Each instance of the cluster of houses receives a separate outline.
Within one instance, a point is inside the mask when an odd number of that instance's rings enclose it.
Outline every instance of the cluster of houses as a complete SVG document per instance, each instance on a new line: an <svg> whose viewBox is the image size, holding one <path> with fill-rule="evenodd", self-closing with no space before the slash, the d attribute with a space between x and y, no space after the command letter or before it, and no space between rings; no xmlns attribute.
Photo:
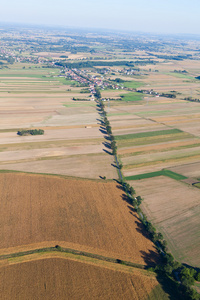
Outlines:
<svg viewBox="0 0 200 300"><path fill-rule="evenodd" d="M81 71L77 69L66 69L65 75L66 73L67 77L70 77L71 79L76 81L82 85L88 86L89 82L90 82L87 78L87 77L82 74L81 75Z"/></svg>
<svg viewBox="0 0 200 300"><path fill-rule="evenodd" d="M88 85L91 87L92 85L94 89L94 86L100 87L102 90L110 88L111 89L123 89L123 87L122 87L117 83L106 81L102 75L101 76L97 76L92 74L87 74L91 71L87 70L71 69L66 69L65 73L67 77L69 77L74 80L81 84Z"/></svg>
<svg viewBox="0 0 200 300"><path fill-rule="evenodd" d="M136 91L140 93L152 95L158 97L160 96L160 93L154 91L153 89L149 90L139 90L139 89Z"/></svg>

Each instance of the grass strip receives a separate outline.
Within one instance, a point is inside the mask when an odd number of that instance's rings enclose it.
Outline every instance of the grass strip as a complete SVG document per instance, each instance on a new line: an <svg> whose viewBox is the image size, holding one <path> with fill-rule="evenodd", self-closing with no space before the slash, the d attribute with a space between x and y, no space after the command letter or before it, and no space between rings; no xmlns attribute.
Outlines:
<svg viewBox="0 0 200 300"><path fill-rule="evenodd" d="M8 259L13 258L20 257L32 254L39 253L50 252L48 251L57 252L70 253L72 254L84 256L109 262L114 263L121 264L132 267L142 269L147 269L150 267L152 267L156 265L154 264L146 266L141 264L138 264L127 261L124 261L120 259L111 258L96 254L89 253L84 251L81 251L73 249L67 248L63 248L58 245L54 246L56 247L49 247L37 249L35 249L27 251L14 253L2 255L0 255L0 260Z"/></svg>
<svg viewBox="0 0 200 300"><path fill-rule="evenodd" d="M138 133L122 135L115 135L115 139L118 140L122 140L138 138L148 137L157 136L165 135L170 134L175 134L184 132L178 129L170 129L168 130L152 131Z"/></svg>
<svg viewBox="0 0 200 300"><path fill-rule="evenodd" d="M147 173L131 176L125 177L126 180L137 180L150 178L160 176L166 176L176 180L183 180L188 178L182 175L171 171L166 169L162 169L164 170L153 172Z"/></svg>

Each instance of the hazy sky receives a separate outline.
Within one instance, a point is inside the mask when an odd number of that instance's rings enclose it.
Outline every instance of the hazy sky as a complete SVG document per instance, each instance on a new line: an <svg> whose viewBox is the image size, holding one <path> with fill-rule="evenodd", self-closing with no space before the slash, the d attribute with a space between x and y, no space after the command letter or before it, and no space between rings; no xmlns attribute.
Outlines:
<svg viewBox="0 0 200 300"><path fill-rule="evenodd" d="M120 29L124 30L165 33L191 33L200 34L200 0L124 0L102 0L100 1L92 0L20 0L9 0L2 1L0 11L0 22L9 22L31 24L60 25L73 27L94 28Z"/></svg>

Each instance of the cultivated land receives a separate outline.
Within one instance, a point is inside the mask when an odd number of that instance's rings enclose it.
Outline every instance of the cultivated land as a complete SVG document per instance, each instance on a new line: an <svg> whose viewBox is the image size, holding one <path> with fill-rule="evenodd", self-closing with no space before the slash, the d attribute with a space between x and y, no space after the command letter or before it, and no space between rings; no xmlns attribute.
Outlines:
<svg viewBox="0 0 200 300"><path fill-rule="evenodd" d="M200 221L199 217L200 209L200 203L199 190L196 188L182 183L167 177L159 176L161 177L156 177L147 179L143 179L134 181L133 184L137 191L144 199L142 206L143 211L149 216L149 218L164 235L174 256L177 260L190 265L200 267L200 240L199 233Z"/></svg>
<svg viewBox="0 0 200 300"><path fill-rule="evenodd" d="M80 93L81 87L71 87L72 81L57 76L59 73L59 69L43 68L22 69L21 65L16 65L8 70L0 70L0 124L1 128L0 135L0 168L5 169L60 174L83 177L94 178L98 178L102 176L112 179L117 177L117 171L110 166L114 162L112 156L106 155L105 148L103 144L104 136L100 130L100 126L98 120L99 116L96 107L96 103L91 101L75 103L72 99L74 97L80 98L84 97ZM39 128L44 129L45 133L43 136L28 136L20 137L16 134L18 130L24 128Z"/></svg>
<svg viewBox="0 0 200 300"><path fill-rule="evenodd" d="M94 261L79 261L60 255L60 257L53 254L51 258L44 254L38 259L37 257L29 258L30 261L15 262L15 260L8 263L0 265L0 272L1 286L0 288L1 298L9 300L14 299L93 299L132 299L136 300L155 299L173 299L168 294L163 291L161 286L154 275L148 272L132 269L125 267L119 267L109 263L100 264Z"/></svg>
<svg viewBox="0 0 200 300"><path fill-rule="evenodd" d="M141 195L144 199L142 208L149 219L162 234L167 241L169 250L178 261L194 266L200 266L199 255L200 242L199 237L199 216L200 192L198 188L200 176L199 169L200 156L199 152L200 142L200 131L199 127L200 117L200 104L183 100L186 97L199 98L199 83L195 78L200 70L200 64L197 60L195 67L193 62L186 61L182 62L160 63L151 67L151 73L146 67L146 77L139 80L144 84L143 89L151 89L160 92L178 91L175 99L145 95L144 101L126 102L113 101L106 110L117 142L119 159L123 165L122 173L136 191L137 195ZM189 74L184 76L173 72L174 69L179 70L185 65ZM171 178L164 174L165 170L169 170L175 173ZM154 74L152 70L159 70Z"/></svg>
<svg viewBox="0 0 200 300"><path fill-rule="evenodd" d="M1 295L6 299L102 299L179 299L172 293L177 289L158 275L160 284L152 273L134 267L147 268L160 262L160 258L133 208L127 202L127 197L118 184L110 179L117 179L118 175L101 114L93 95L100 90L116 141L119 162L123 164L123 175L143 199L142 208L147 217L168 242L168 248L178 261L199 267L199 222L200 176L199 169L200 153L200 109L199 90L200 58L198 41L168 39L147 37L91 34L75 32L25 29L0 30L0 170L7 170L0 172L0 217L1 231L0 259ZM44 129L44 136L17 136L17 130ZM43 173L39 175L12 171ZM171 286L170 297L165 291Z"/></svg>
<svg viewBox="0 0 200 300"><path fill-rule="evenodd" d="M62 247L83 250L91 253L95 253L122 259L145 265L148 264L154 264L158 259L158 255L152 242L146 237L144 229L139 219L126 202L126 198L117 183L109 182L105 183L85 180L66 179L58 177L18 173L0 173L1 207L1 240L0 253L3 254L13 252L18 252L24 249L42 248L46 246L54 246L59 243Z"/></svg>

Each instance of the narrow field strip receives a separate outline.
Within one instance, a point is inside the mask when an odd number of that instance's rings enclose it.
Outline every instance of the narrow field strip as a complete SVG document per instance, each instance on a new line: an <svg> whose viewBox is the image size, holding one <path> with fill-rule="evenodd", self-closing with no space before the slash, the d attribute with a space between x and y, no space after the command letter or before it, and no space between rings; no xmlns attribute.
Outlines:
<svg viewBox="0 0 200 300"><path fill-rule="evenodd" d="M155 266L155 264L150 265L146 266L141 264L137 264L132 262L126 261L120 259L116 259L107 257L101 255L89 253L84 251L75 250L75 249L66 248L62 248L58 245L54 247L49 247L37 249L35 249L27 251L14 253L2 255L0 255L0 260L3 260L12 258L21 257L33 254L42 253L56 252L63 253L68 253L76 255L83 256L96 259L101 260L108 262L120 264L131 267L142 269L146 269L152 266Z"/></svg>
<svg viewBox="0 0 200 300"><path fill-rule="evenodd" d="M190 141L185 141L166 143L162 143L141 147L139 147L135 146L134 148L124 149L120 149L118 152L120 158L127 157L135 155L139 155L147 153L149 154L159 152L157 153L164 152L174 150L179 150L183 149L192 148L200 146L200 140L188 140Z"/></svg>
<svg viewBox="0 0 200 300"><path fill-rule="evenodd" d="M176 180L183 180L188 178L182 175L171 171L166 169L163 169L163 170L155 172L146 173L132 176L125 177L126 180L137 180L149 178L160 176L166 176Z"/></svg>
<svg viewBox="0 0 200 300"><path fill-rule="evenodd" d="M56 141L36 142L16 143L5 144L1 144L0 147L0 152L5 151L24 150L38 149L45 148L54 148L55 146L57 147L74 146L91 145L97 145L101 144L104 140L103 138L97 138L93 139L85 139L79 140L81 139L73 140L60 140Z"/></svg>
<svg viewBox="0 0 200 300"><path fill-rule="evenodd" d="M139 138L150 137L166 135L170 134L174 134L184 132L178 129L168 129L170 130L165 130L146 132L137 133L124 135L115 135L115 139L117 140L121 140L132 139Z"/></svg>
<svg viewBox="0 0 200 300"><path fill-rule="evenodd" d="M169 134L158 136L152 136L139 138L131 139L122 139L117 141L117 144L119 148L138 146L153 144L155 144L165 142L169 142L186 139L194 139L194 136L188 133L184 132L179 132L181 133Z"/></svg>
<svg viewBox="0 0 200 300"><path fill-rule="evenodd" d="M179 158L171 158L163 160L158 160L142 163L128 164L123 166L123 170L124 169L138 168L146 166L161 164L166 163L172 163L183 162L192 159L200 159L200 155L198 155L194 154L194 155L178 157Z"/></svg>

